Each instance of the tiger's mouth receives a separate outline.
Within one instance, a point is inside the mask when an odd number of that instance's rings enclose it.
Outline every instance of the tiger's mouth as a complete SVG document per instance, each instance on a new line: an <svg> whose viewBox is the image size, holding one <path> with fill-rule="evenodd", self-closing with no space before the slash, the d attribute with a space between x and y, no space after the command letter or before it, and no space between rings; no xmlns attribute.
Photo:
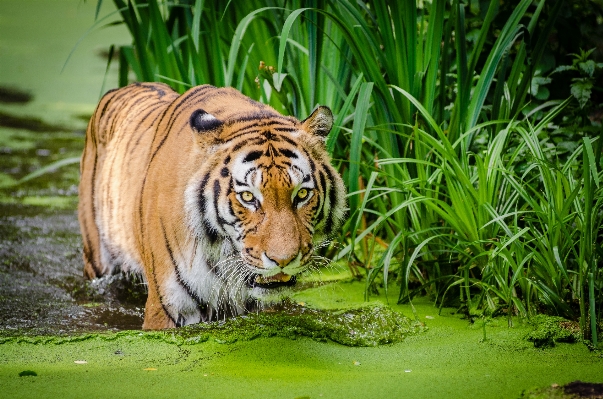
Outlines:
<svg viewBox="0 0 603 399"><path fill-rule="evenodd" d="M292 286L296 284L296 276L292 276L287 274L280 273L270 276L264 276L257 274L251 274L247 280L248 287L252 288L259 287L257 288L271 289L286 286Z"/></svg>

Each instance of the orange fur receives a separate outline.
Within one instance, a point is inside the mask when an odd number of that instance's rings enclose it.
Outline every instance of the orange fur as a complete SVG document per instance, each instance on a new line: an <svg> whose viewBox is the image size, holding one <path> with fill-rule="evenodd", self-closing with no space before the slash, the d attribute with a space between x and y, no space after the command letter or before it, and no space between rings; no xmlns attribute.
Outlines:
<svg viewBox="0 0 603 399"><path fill-rule="evenodd" d="M330 165L323 141L333 122L328 108L320 107L304 122L278 114L274 109L249 99L233 89L198 86L179 96L166 85L156 82L131 85L105 94L89 123L81 169L79 217L84 244L84 275L93 279L120 270L142 274L149 286L143 328L157 329L177 326L244 312L251 298L261 298L274 285L284 284L310 264L314 245L334 233L343 219L345 193L341 179Z"/></svg>

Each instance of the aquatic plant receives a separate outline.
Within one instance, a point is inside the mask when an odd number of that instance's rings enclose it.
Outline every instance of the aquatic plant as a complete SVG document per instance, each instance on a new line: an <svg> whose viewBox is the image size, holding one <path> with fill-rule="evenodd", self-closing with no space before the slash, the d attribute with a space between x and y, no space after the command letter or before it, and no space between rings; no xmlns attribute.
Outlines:
<svg viewBox="0 0 603 399"><path fill-rule="evenodd" d="M133 43L119 48L120 85L133 80L162 80L180 91L200 83L235 87L250 96L303 119L317 103L330 105L337 118L327 144L348 186L350 218L340 239L347 245L329 254L348 258L353 272L367 279L367 297L374 289L388 289L394 276L400 287L399 301L405 301L422 292L432 296L438 304L454 301L471 315L485 313L529 316L544 310L567 317L580 318L584 336L596 342L596 324L603 301L601 282L601 139L588 135L589 129L576 127L572 151L551 144L571 100L548 100L540 65L556 20L565 5L559 0L534 2L525 0L510 8L493 1L484 9L457 0L425 2L349 1L253 1L213 4L202 1L114 0L121 18L131 32Z"/></svg>

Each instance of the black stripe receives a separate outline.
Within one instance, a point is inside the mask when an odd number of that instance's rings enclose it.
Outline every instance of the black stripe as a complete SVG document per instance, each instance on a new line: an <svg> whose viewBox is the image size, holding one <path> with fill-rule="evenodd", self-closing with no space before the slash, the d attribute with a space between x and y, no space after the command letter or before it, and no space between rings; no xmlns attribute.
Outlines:
<svg viewBox="0 0 603 399"><path fill-rule="evenodd" d="M233 224L233 225L237 223L240 219L236 216L234 210L233 211L232 201L229 200L229 198L231 194L233 191L233 183L232 178L228 187L227 198L229 207L229 211L230 215L235 221Z"/></svg>
<svg viewBox="0 0 603 399"><path fill-rule="evenodd" d="M101 101L105 100L105 104L104 104L103 108L98 114L99 120L103 116L107 109L109 105L115 98L116 93L117 89L114 89L109 91L104 95L102 100Z"/></svg>
<svg viewBox="0 0 603 399"><path fill-rule="evenodd" d="M203 224L205 236L206 236L208 240L211 245L215 244L218 241L219 237L217 230L210 225L209 221L205 220L204 220Z"/></svg>
<svg viewBox="0 0 603 399"><path fill-rule="evenodd" d="M286 136L281 136L282 139L292 145L296 147L298 147L298 143L297 143L293 140Z"/></svg>
<svg viewBox="0 0 603 399"><path fill-rule="evenodd" d="M232 148L231 152L235 152L239 150L241 148L248 144L248 142L247 140L243 140L237 144Z"/></svg>
<svg viewBox="0 0 603 399"><path fill-rule="evenodd" d="M243 162L250 162L254 161L258 159L262 156L262 152L260 151L254 151L247 154L247 155L243 160Z"/></svg>
<svg viewBox="0 0 603 399"><path fill-rule="evenodd" d="M322 203L320 205L320 210L316 218L319 224L323 219L324 217L324 209L326 202L326 196L327 192L326 179L323 170L319 171L319 177L320 191L322 192L321 199Z"/></svg>
<svg viewBox="0 0 603 399"><path fill-rule="evenodd" d="M156 110L167 104L165 102L161 102L156 104L157 106L150 110L147 115L146 115L139 121L138 125L142 124L146 119L154 114ZM136 140L130 151L130 154L133 154L134 150L137 148L140 143L140 142L145 135L140 132L139 133ZM150 124L150 126L155 126L155 121L162 115L155 115L153 120Z"/></svg>
<svg viewBox="0 0 603 399"><path fill-rule="evenodd" d="M229 119L228 125L230 126L236 123L248 122L255 121L260 121L264 119L269 120L263 124L259 124L256 126L268 126L280 123L279 120L289 122L285 124L289 124L292 123L290 119L275 112L267 111L263 110L261 111L252 113Z"/></svg>
<svg viewBox="0 0 603 399"><path fill-rule="evenodd" d="M198 202L201 214L206 212L206 207L205 209L206 204L205 191L210 175L208 172L203 178L200 187L199 185L198 198Z"/></svg>
<svg viewBox="0 0 603 399"><path fill-rule="evenodd" d="M176 325L176 321L169 312L165 304L164 303L163 298L159 289L159 287L156 274L155 273L155 261L154 256L152 250L150 254L151 256L151 272L154 283L154 286L161 305L165 313L174 324L175 325Z"/></svg>
<svg viewBox="0 0 603 399"><path fill-rule="evenodd" d="M217 178L214 182L213 191L214 196L213 201L214 199L214 205L216 213L217 216L218 214L218 199L221 192L220 182Z"/></svg>
<svg viewBox="0 0 603 399"><path fill-rule="evenodd" d="M327 179L329 183L328 187L329 193L329 211L325 225L324 231L328 235L332 235L333 226L334 208L336 200L336 191L334 185L334 177L330 170L328 166L323 169L327 174Z"/></svg>
<svg viewBox="0 0 603 399"><path fill-rule="evenodd" d="M251 168L245 173L244 180L247 181L248 175L253 172L257 170L257 167L253 167ZM243 183L243 185L248 185L245 183Z"/></svg>
<svg viewBox="0 0 603 399"><path fill-rule="evenodd" d="M247 131L237 131L236 134L232 135L232 133L226 140L226 142L229 142L240 138L244 136L251 135L257 135L259 134L259 130L251 130Z"/></svg>
<svg viewBox="0 0 603 399"><path fill-rule="evenodd" d="M218 208L218 204L219 198L221 191L220 183L218 179L214 180L214 185L213 189L214 193L213 203L217 221L219 225L223 225L223 224L231 226L235 224L234 223L230 223L228 222L220 216Z"/></svg>
<svg viewBox="0 0 603 399"><path fill-rule="evenodd" d="M105 126L105 130L111 135L106 137L107 143L110 139L120 118L118 117L120 114L127 115L133 106L135 104L139 101L147 99L148 90L139 90L133 93L134 88L130 87L124 91L124 95L118 97L120 101L124 97L128 96L120 105L116 104L112 107L111 111L106 118L107 122L111 121L111 126L107 129Z"/></svg>
<svg viewBox="0 0 603 399"><path fill-rule="evenodd" d="M96 186L96 180L98 157L98 152L97 143L93 142L95 148L94 155L94 165L92 173L91 182L91 194L90 201L91 199L92 217L92 222L97 230L99 244L100 246L100 233L96 224L96 208L95 204ZM94 251L92 249L93 247L90 240L89 244L90 252L90 263L97 277L101 277L102 275L98 265L96 264Z"/></svg>
<svg viewBox="0 0 603 399"><path fill-rule="evenodd" d="M173 255L173 251L170 245L162 219L160 217L160 223L162 230L165 244L172 264L175 272L177 282L195 302L198 308L201 313L207 309L207 305L191 288L183 279L179 269L176 261Z"/></svg>
<svg viewBox="0 0 603 399"><path fill-rule="evenodd" d="M294 159L299 157L292 151L287 149L280 149L279 152L283 155L289 158L293 158Z"/></svg>
<svg viewBox="0 0 603 399"><path fill-rule="evenodd" d="M305 229L306 229L310 236L312 236L314 232L311 226L307 226L304 224L302 224Z"/></svg>

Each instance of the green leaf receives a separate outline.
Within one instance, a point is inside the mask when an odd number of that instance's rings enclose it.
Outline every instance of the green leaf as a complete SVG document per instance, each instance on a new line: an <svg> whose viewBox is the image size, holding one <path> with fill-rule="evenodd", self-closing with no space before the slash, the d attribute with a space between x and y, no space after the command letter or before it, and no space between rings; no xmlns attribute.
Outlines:
<svg viewBox="0 0 603 399"><path fill-rule="evenodd" d="M109 50L107 63L104 74L100 92L99 95L99 100L102 95L103 95L106 82L106 78L107 78L111 63L113 58L115 47L114 45L111 45Z"/></svg>
<svg viewBox="0 0 603 399"><path fill-rule="evenodd" d="M25 176L19 180L15 182L15 185L18 185L33 179L41 176L47 173L51 173L64 166L75 164L80 164L80 157L69 157L71 158L66 158L56 161L41 168Z"/></svg>
<svg viewBox="0 0 603 399"><path fill-rule="evenodd" d="M534 76L531 81L530 94L535 95L538 93L540 86L545 85L551 83L552 79L550 78L543 77L539 76Z"/></svg>
<svg viewBox="0 0 603 399"><path fill-rule="evenodd" d="M293 11L286 20L280 35L279 47L277 67L276 73L280 74L282 70L283 61L284 57L285 49L289 35L290 30L293 24L299 15L303 12L310 9L308 8L304 8ZM275 88L280 91L280 84Z"/></svg>
<svg viewBox="0 0 603 399"><path fill-rule="evenodd" d="M545 87L539 87L539 89L535 96L535 98L541 101L544 101L548 99L550 95L550 91Z"/></svg>
<svg viewBox="0 0 603 399"><path fill-rule="evenodd" d="M233 36L227 61L227 66L224 86L229 86L233 85L234 69L237 62L237 57L242 39L251 21L255 18L257 14L270 9L278 9L278 7L264 7L253 11L246 15L241 21L237 27Z"/></svg>
<svg viewBox="0 0 603 399"><path fill-rule="evenodd" d="M356 80L351 89L341 109L340 109L334 124L333 128L329 134L327 140L326 147L329 154L332 154L335 146L336 141L342 126L345 118L359 89L360 89L363 78L362 72Z"/></svg>
<svg viewBox="0 0 603 399"><path fill-rule="evenodd" d="M572 80L575 82L571 84L571 93L578 101L580 105L580 108L582 108L586 105L589 100L591 95L591 91L593 84L591 80L587 78L577 78Z"/></svg>
<svg viewBox="0 0 603 399"><path fill-rule="evenodd" d="M96 7L94 20L96 21L98 19L98 15L99 15L103 0L97 0L97 5Z"/></svg>
<svg viewBox="0 0 603 399"><path fill-rule="evenodd" d="M200 22L204 4L204 0L196 0L193 15L193 22L191 30L191 34L195 49L198 54L199 50L199 44L200 26Z"/></svg>
<svg viewBox="0 0 603 399"><path fill-rule="evenodd" d="M594 152L592 146L590 137L583 137L583 145L589 160L590 169L591 173L591 177L595 183L596 187L599 188L599 179L597 171L597 165L595 160Z"/></svg>
<svg viewBox="0 0 603 399"><path fill-rule="evenodd" d="M551 74L559 72L567 71L568 70L576 70L578 69L573 66L567 65L562 65L556 68L555 68Z"/></svg>
<svg viewBox="0 0 603 399"><path fill-rule="evenodd" d="M362 141L368 114L368 110L370 106L370 99L373 87L373 82L368 82L361 85L355 110L353 127L350 152L349 176L348 185L350 193L358 191L359 184L358 180L360 175L360 165L362 161L361 152ZM349 200L350 208L350 214L354 214L358 207L358 195L352 195Z"/></svg>
<svg viewBox="0 0 603 399"><path fill-rule="evenodd" d="M595 62L592 60L588 60L584 62L581 62L578 64L581 70L585 72L590 77L592 77L595 70L596 66Z"/></svg>

